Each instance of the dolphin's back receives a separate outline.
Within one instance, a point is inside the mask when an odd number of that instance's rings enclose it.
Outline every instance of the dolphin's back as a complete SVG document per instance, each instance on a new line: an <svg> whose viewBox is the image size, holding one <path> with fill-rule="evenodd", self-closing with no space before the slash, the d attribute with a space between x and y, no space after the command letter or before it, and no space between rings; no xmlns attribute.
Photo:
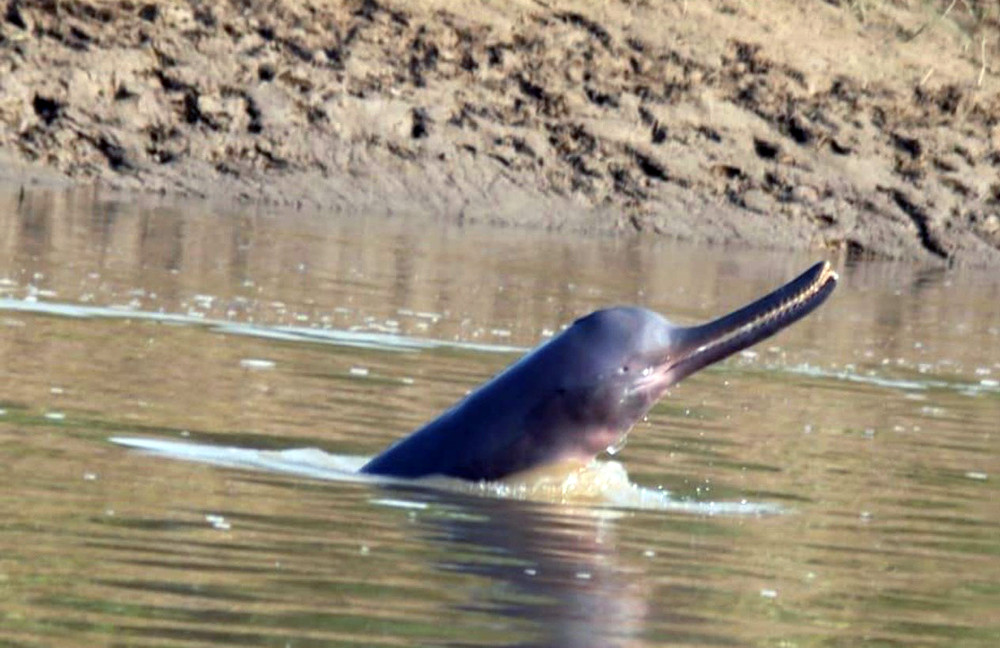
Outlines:
<svg viewBox="0 0 1000 648"><path fill-rule="evenodd" d="M557 377L540 369L552 365L543 361L561 352L556 338L520 359L440 416L389 447L362 467L361 472L407 478L441 475L473 480L498 478L534 464L531 437L540 431L540 411L554 390L558 389Z"/></svg>

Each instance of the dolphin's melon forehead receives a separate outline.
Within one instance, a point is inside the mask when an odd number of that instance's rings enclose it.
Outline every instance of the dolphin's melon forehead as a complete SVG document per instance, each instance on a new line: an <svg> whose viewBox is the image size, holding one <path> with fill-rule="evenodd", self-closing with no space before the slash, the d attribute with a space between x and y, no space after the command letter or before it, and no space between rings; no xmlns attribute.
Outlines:
<svg viewBox="0 0 1000 648"><path fill-rule="evenodd" d="M627 307L623 306L604 309L596 311L577 320L574 324L582 326L592 330L599 330L604 329L610 332L640 332L644 329L649 328L656 329L670 327L669 322L661 315L653 311L638 307Z"/></svg>
<svg viewBox="0 0 1000 648"><path fill-rule="evenodd" d="M634 351L642 351L648 347L666 344L672 326L664 317L655 312L640 307L615 307L596 311L577 320L574 324L588 339L596 343L602 342L626 344Z"/></svg>

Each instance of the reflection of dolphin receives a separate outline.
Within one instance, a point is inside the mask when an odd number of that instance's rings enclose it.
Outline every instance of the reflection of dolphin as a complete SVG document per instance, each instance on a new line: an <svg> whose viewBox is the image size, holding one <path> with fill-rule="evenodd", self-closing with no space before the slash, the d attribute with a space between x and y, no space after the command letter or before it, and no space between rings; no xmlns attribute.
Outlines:
<svg viewBox="0 0 1000 648"><path fill-rule="evenodd" d="M634 645L644 633L653 588L643 567L625 559L616 539L619 513L602 509L545 506L529 502L468 496L442 491L420 491L417 501L428 506L414 516L420 529L437 550L431 553L433 566L439 570L481 577L459 581L464 590L457 599L458 611L488 615L495 638L490 638L490 646L588 648ZM482 634L467 642L457 639L446 646L484 645ZM684 618L683 630L710 623L708 619ZM664 617L655 620L659 627L674 625L667 610ZM395 495L405 500L412 491L400 490Z"/></svg>
<svg viewBox="0 0 1000 648"><path fill-rule="evenodd" d="M495 479L534 467L565 460L589 460L605 449L617 447L627 432L671 386L696 371L764 339L808 314L827 298L836 285L837 276L826 262L817 264L778 290L720 319L695 327L676 327L656 313L638 308L611 308L588 315L511 366L435 420L388 448L362 468L362 472L403 477L417 477L438 474L474 480Z"/></svg>
<svg viewBox="0 0 1000 648"><path fill-rule="evenodd" d="M432 489L415 490L410 482L406 487L386 488L391 497L376 502L404 506L432 550L415 553L428 558L434 569L467 577L459 579L444 577L451 585L454 610L465 618L470 612L485 619L466 639L452 629L452 641L429 641L455 648L488 645L512 648L609 648L648 645L650 636L662 643L705 646L736 645L704 592L718 586L719 564L725 550L722 545L707 541L719 519L656 517L657 552L640 558L635 546L636 532L648 525L640 518L610 509L551 505L507 499L496 499ZM619 525L627 525L629 542L619 541Z"/></svg>

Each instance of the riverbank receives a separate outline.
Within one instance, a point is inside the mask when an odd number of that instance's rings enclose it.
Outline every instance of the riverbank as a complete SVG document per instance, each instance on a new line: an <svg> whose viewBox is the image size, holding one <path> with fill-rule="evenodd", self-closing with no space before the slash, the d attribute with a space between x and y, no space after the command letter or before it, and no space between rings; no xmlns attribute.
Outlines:
<svg viewBox="0 0 1000 648"><path fill-rule="evenodd" d="M693 240L786 248L818 248L926 262L1000 266L1000 106L996 18L927 7L883 4L863 14L835 2L778 0L764 4L737 2L616 3L443 0L330 3L69 2L8 2L0 26L0 153L7 158L5 176L28 180L54 172L74 183L96 183L110 191L244 201L314 210L368 212L579 231L634 231Z"/></svg>

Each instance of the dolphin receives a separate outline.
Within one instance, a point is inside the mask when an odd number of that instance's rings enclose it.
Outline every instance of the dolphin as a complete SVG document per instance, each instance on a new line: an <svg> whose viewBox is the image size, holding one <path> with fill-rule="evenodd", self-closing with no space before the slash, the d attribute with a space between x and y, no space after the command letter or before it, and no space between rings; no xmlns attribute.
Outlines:
<svg viewBox="0 0 1000 648"><path fill-rule="evenodd" d="M839 278L827 262L820 262L777 290L719 319L698 326L676 326L655 312L637 307L617 307L599 310L577 320L566 330L537 347L432 421L388 447L362 467L360 472L408 479L436 475L472 480L497 480L517 473L564 461L589 461L602 451L619 449L629 431L671 387L687 376L777 333L816 309L833 291Z"/></svg>

